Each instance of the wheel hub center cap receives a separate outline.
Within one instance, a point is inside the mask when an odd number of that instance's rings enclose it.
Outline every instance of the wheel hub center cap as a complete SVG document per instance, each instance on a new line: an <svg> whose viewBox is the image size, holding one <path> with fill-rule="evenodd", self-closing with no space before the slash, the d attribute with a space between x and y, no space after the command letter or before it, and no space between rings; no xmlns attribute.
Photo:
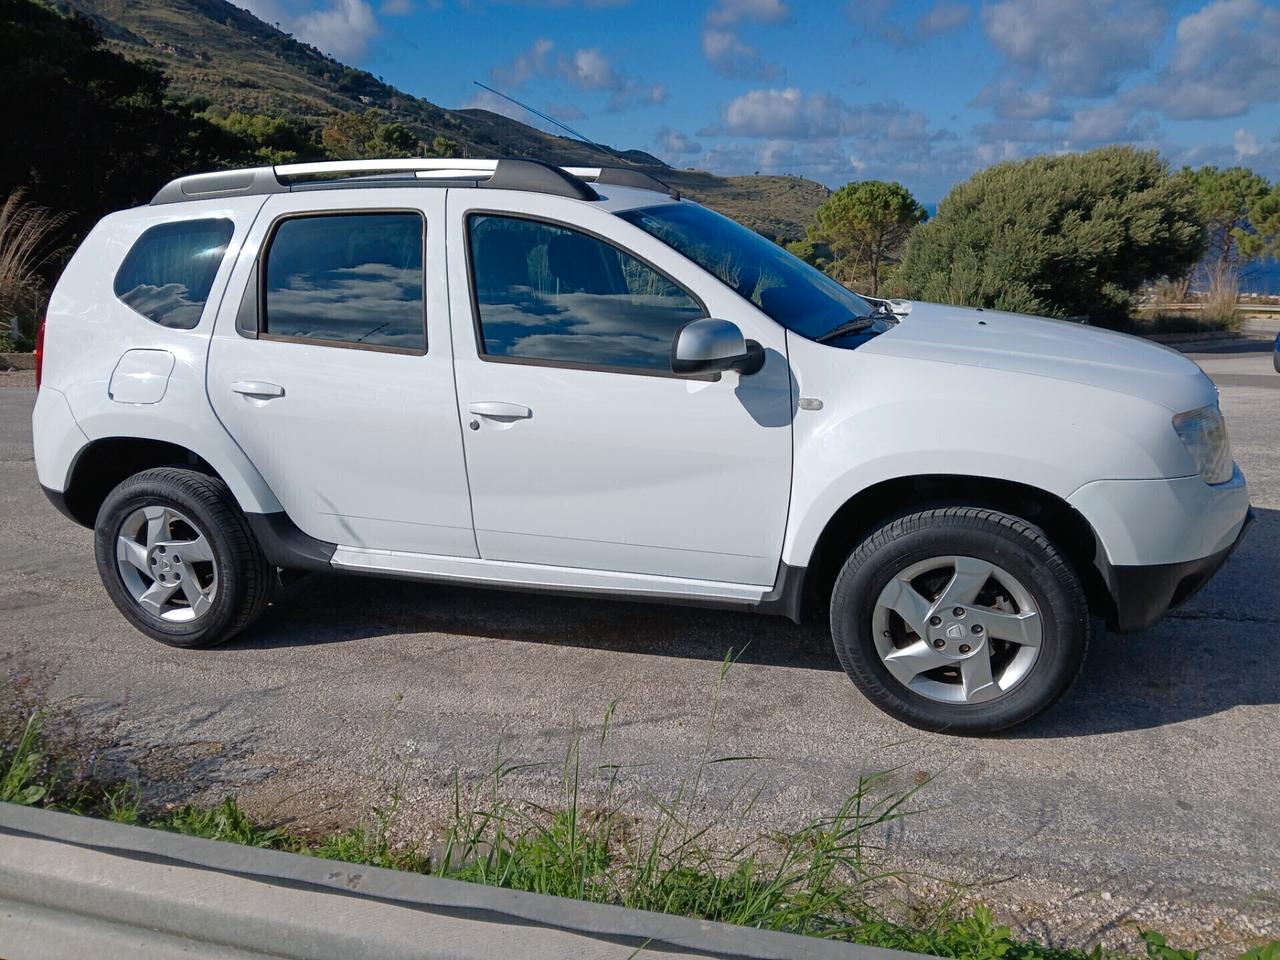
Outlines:
<svg viewBox="0 0 1280 960"><path fill-rule="evenodd" d="M964 626L958 622L951 622L946 627L944 631L945 637L950 640L957 641L964 639L966 632Z"/></svg>

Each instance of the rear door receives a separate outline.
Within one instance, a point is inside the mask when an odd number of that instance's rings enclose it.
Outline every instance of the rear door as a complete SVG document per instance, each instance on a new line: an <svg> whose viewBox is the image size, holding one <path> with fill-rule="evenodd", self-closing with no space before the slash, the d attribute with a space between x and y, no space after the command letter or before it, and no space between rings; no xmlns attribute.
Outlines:
<svg viewBox="0 0 1280 960"><path fill-rule="evenodd" d="M471 520L451 358L446 282L443 189L375 189L283 194L269 197L246 243L217 322L209 356L207 387L216 414L269 484L293 521L308 535L341 545L457 556L477 557Z"/></svg>

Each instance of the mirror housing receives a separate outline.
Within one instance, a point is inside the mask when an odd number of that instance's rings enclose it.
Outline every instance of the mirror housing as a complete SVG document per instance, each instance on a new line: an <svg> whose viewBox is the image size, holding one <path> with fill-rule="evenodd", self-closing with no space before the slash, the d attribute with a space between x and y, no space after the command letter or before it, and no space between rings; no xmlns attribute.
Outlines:
<svg viewBox="0 0 1280 960"><path fill-rule="evenodd" d="M745 376L761 370L765 360L764 350L759 343L745 339L739 327L731 321L713 318L702 318L687 323L677 331L672 345L671 366L674 373L681 374L703 374L734 370Z"/></svg>

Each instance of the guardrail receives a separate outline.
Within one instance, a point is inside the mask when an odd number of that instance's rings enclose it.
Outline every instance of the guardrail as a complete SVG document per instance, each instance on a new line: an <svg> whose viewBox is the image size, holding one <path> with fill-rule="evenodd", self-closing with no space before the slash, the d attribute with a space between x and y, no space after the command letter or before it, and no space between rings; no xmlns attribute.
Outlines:
<svg viewBox="0 0 1280 960"><path fill-rule="evenodd" d="M8 960L79 960L86 957L173 958L356 960L412 957L416 960L539 960L714 957L761 960L924 960L920 955L567 900L207 840L0 803L0 956Z"/></svg>

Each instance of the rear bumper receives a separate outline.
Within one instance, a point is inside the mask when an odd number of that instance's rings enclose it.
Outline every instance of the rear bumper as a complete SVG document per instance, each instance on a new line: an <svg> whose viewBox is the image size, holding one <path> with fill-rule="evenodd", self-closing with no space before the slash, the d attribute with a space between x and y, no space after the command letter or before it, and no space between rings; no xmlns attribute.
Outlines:
<svg viewBox="0 0 1280 960"><path fill-rule="evenodd" d="M1146 628L1197 593L1217 572L1243 540L1255 514L1250 507L1233 541L1226 547L1208 556L1180 562L1142 566L1112 566L1108 564L1102 570L1114 601L1115 611L1107 626L1119 632L1132 632Z"/></svg>

